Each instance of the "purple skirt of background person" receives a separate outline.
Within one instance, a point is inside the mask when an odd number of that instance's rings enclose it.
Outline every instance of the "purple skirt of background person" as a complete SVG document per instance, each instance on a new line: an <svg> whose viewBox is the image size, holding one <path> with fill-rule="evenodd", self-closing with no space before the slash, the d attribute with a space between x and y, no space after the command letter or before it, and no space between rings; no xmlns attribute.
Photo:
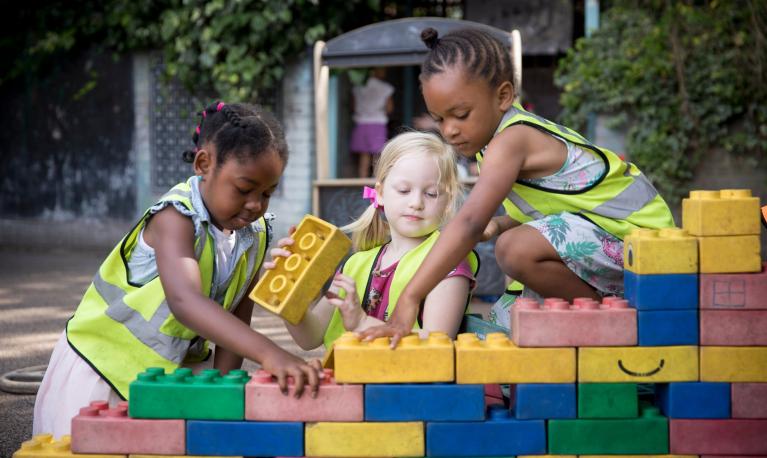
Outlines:
<svg viewBox="0 0 767 458"><path fill-rule="evenodd" d="M356 153L379 154L387 140L387 127L385 124L365 123L355 124L352 132L350 144L350 150Z"/></svg>

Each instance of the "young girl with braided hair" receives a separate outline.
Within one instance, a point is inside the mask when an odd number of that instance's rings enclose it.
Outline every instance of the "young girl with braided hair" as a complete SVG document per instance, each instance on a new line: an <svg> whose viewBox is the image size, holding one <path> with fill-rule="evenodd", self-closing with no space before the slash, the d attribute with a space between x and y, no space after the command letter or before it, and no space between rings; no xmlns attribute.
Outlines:
<svg viewBox="0 0 767 458"><path fill-rule="evenodd" d="M328 293L319 299L298 325L285 324L295 341L304 349L314 348L324 343L327 348L346 331L360 331L385 322L390 315L404 286L414 274L438 237L438 230L454 212L455 204L461 195L461 186L458 179L455 154L452 148L435 134L420 132L406 132L395 137L385 144L375 168L376 188L365 188L363 198L370 200L370 204L360 217L342 230L351 232L356 251L343 265L333 279ZM469 253L449 268L419 306L416 330L444 332L454 338L469 303L470 292L479 266L476 254ZM291 237L278 241L278 247L272 250L272 257L290 256ZM267 262L264 268L273 268L274 262Z"/></svg>
<svg viewBox="0 0 767 458"><path fill-rule="evenodd" d="M446 140L465 157L477 156L480 166L479 178L461 209L446 227L419 270L401 294L393 317L386 325L365 330L364 337L393 336L392 345L409 332L421 301L453 265L467 254L478 241L498 235L495 257L505 274L525 284L524 296L573 298L623 293L623 237L636 228L661 228L675 225L668 206L649 181L635 165L624 161L611 151L594 145L575 131L525 111L517 100L517 91L512 82L511 59L503 44L488 33L475 29L465 29L439 37L436 30L429 28L422 31L422 38L429 51L422 65L420 79L427 108ZM492 218L499 205L504 205L507 215ZM509 316L507 308L496 313Z"/></svg>
<svg viewBox="0 0 767 458"><path fill-rule="evenodd" d="M216 344L213 367L224 373L241 367L243 357L257 362L277 377L283 392L287 392L287 376L295 378L295 396L300 396L307 381L315 395L321 368L318 360L308 363L290 354L250 327L253 303L246 295L255 284L268 244L270 230L264 216L289 156L281 127L271 115L252 105L218 103L206 107L193 137L196 148L183 154L185 160L193 163L195 175L172 188L150 208L105 259L55 347L35 403L33 433L51 433L56 437L70 433L70 419L93 400L108 400L112 404L129 396L128 384L149 367L163 367L167 373L181 366L194 367L210 357L207 340Z"/></svg>

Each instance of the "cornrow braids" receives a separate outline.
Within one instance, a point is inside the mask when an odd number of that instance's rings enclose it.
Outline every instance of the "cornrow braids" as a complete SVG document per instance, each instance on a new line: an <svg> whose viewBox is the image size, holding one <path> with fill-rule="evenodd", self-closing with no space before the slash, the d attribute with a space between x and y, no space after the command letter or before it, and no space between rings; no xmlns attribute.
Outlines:
<svg viewBox="0 0 767 458"><path fill-rule="evenodd" d="M192 137L196 149L183 152L182 158L188 162L193 162L196 152L206 144L215 145L217 166L221 166L229 157L233 155L238 158L255 158L268 151L276 152L286 165L288 158L288 150L283 131L280 125L273 115L256 105L244 104L226 104L222 102L217 102L208 106L199 113L201 120Z"/></svg>
<svg viewBox="0 0 767 458"><path fill-rule="evenodd" d="M483 31L476 29L463 29L451 32L440 38L435 28L426 28L421 33L421 39L430 50L421 66L421 80L428 80L432 75L442 73L448 69L460 65L471 77L482 78L494 87L505 81L513 82L513 76L511 59L506 48L498 39Z"/></svg>

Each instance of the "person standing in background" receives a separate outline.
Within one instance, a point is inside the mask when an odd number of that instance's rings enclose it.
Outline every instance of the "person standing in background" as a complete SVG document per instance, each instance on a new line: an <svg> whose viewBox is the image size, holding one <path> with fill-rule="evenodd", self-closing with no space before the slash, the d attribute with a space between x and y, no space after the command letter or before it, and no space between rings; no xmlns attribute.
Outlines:
<svg viewBox="0 0 767 458"><path fill-rule="evenodd" d="M354 126L351 137L350 148L353 154L358 154L358 176L362 178L370 176L371 168L374 164L373 157L379 154L388 138L387 131L388 115L393 111L393 104L392 95L395 88L384 80L386 73L385 69L380 67L373 69L364 85L356 85L353 89L353 114Z"/></svg>

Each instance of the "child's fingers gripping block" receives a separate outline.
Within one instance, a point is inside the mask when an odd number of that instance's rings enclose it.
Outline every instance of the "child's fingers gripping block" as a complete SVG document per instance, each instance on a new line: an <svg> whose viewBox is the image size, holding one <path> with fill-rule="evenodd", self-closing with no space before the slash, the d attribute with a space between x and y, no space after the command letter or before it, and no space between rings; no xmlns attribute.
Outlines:
<svg viewBox="0 0 767 458"><path fill-rule="evenodd" d="M292 236L295 242L290 248L292 254L286 258L278 258L274 269L267 270L251 292L249 297L256 303L293 324L300 323L311 302L320 292L323 285L333 274L338 265L351 247L351 240L335 226L310 215L306 215Z"/></svg>

